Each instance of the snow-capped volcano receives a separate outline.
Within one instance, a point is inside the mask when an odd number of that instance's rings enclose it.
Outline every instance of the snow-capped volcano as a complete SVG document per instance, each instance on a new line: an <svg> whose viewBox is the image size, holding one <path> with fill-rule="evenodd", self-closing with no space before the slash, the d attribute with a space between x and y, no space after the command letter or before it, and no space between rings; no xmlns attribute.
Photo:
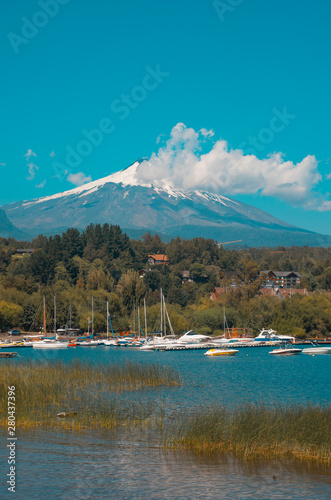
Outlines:
<svg viewBox="0 0 331 500"><path fill-rule="evenodd" d="M208 237L221 241L240 239L246 244L252 246L290 244L312 244L321 245L330 244L325 237L292 226L279 220L263 211L221 195L201 190L189 190L175 189L165 181L154 183L149 183L141 180L138 170L143 160L139 160L127 168L111 175L70 190L34 200L13 203L2 207L7 216L16 227L34 234L59 232L69 227L76 227L82 229L91 223L101 223L117 224L130 233L139 230L139 234L151 230L167 237L180 236L189 238L199 236Z"/></svg>
<svg viewBox="0 0 331 500"><path fill-rule="evenodd" d="M151 186L147 184L143 184L139 183L137 176L137 168L141 161L137 161L125 169L100 179L87 183L83 185L64 192L58 193L53 195L32 200L24 203L23 206L27 207L36 204L69 196L86 195L90 194L103 186L108 183L120 183L124 185L144 185L149 188Z"/></svg>
<svg viewBox="0 0 331 500"><path fill-rule="evenodd" d="M198 190L188 191L173 188L166 180L159 181L154 183L149 183L141 179L138 172L138 167L145 160L138 160L128 167L115 173L100 179L85 184L67 191L55 194L50 196L38 198L30 201L23 202L23 207L30 207L36 204L43 203L52 200L73 196L77 196L82 197L87 196L99 190L107 184L119 184L125 187L130 186L137 186L155 189L156 192L163 192L175 198L181 197L190 199L192 193L205 197L208 197L223 204L230 203L238 204L238 203L228 198L221 195L214 195L205 191Z"/></svg>

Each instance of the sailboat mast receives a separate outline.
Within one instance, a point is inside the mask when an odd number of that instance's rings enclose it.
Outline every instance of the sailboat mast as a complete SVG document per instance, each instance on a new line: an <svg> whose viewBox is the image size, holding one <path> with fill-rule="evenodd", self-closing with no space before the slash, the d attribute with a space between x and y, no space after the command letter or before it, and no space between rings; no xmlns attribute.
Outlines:
<svg viewBox="0 0 331 500"><path fill-rule="evenodd" d="M109 332L109 303L107 300L107 338L108 340Z"/></svg>
<svg viewBox="0 0 331 500"><path fill-rule="evenodd" d="M140 327L141 329L140 324L140 309L138 304L138 339L140 339Z"/></svg>
<svg viewBox="0 0 331 500"><path fill-rule="evenodd" d="M71 330L72 322L72 308L71 303L70 301L69 312L69 327Z"/></svg>
<svg viewBox="0 0 331 500"><path fill-rule="evenodd" d="M135 304L135 300L133 300L133 305L134 307L133 312L134 318L133 323L133 327L134 337L136 334L136 313Z"/></svg>
<svg viewBox="0 0 331 500"><path fill-rule="evenodd" d="M145 328L145 337L147 340L147 322L146 307L146 301L144 296L144 312Z"/></svg>
<svg viewBox="0 0 331 500"><path fill-rule="evenodd" d="M43 297L43 324L44 334L46 337L46 307L45 294Z"/></svg>
<svg viewBox="0 0 331 500"><path fill-rule="evenodd" d="M165 310L169 325L171 335L174 335L174 331L172 326L170 318L165 304L164 303Z"/></svg>
<svg viewBox="0 0 331 500"><path fill-rule="evenodd" d="M56 336L56 297L54 294L54 333Z"/></svg>
<svg viewBox="0 0 331 500"><path fill-rule="evenodd" d="M94 333L94 310L93 305L94 307L93 300L93 295L92 298L92 327L91 331L92 337L93 339Z"/></svg>
<svg viewBox="0 0 331 500"><path fill-rule="evenodd" d="M223 307L223 326L224 338L226 338L225 323L225 307Z"/></svg>
<svg viewBox="0 0 331 500"><path fill-rule="evenodd" d="M161 301L161 305L160 303L161 311L161 336L163 336L163 299L162 288L160 289Z"/></svg>
<svg viewBox="0 0 331 500"><path fill-rule="evenodd" d="M167 331L165 330L167 330L166 325L166 308L164 294L163 297L163 305L164 321L164 335L166 336Z"/></svg>

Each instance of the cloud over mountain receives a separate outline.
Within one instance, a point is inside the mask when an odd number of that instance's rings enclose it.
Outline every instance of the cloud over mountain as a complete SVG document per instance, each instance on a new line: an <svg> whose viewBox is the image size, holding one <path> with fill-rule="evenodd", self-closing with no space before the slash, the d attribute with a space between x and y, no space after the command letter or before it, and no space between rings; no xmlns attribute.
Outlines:
<svg viewBox="0 0 331 500"><path fill-rule="evenodd" d="M242 150L229 148L225 140L212 140L214 133L205 129L196 131L192 128L188 128L182 123L178 123L172 130L169 138L163 146L147 160L141 163L137 170L137 182L171 187L185 190L202 189L218 193L231 195L260 193L265 196L272 196L280 199L294 206L301 206L308 209L331 210L330 202L314 190L323 178L318 170L318 162L314 155L308 155L300 162L285 161L282 153L275 153L264 159L259 159L254 154L244 155Z"/></svg>

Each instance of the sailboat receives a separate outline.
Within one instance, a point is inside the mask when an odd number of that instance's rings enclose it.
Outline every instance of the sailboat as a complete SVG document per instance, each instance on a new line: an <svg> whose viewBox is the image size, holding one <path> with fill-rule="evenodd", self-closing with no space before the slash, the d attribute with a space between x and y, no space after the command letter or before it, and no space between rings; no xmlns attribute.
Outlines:
<svg viewBox="0 0 331 500"><path fill-rule="evenodd" d="M135 337L132 341L128 343L128 346L135 347L140 347L146 342L147 338L147 324L146 307L146 303L145 296L143 300L144 306L144 312L145 330L145 334L142 327L140 312L140 309L139 305L137 309L138 313L137 315L138 331L138 336L135 336Z"/></svg>
<svg viewBox="0 0 331 500"><path fill-rule="evenodd" d="M92 295L91 301L92 307L91 326L91 338L90 342L86 343L87 345L92 346L102 346L104 345L104 341L102 340L95 340L94 337L94 299Z"/></svg>
<svg viewBox="0 0 331 500"><path fill-rule="evenodd" d="M56 302L54 297L54 324L55 336L53 337L47 338L46 333L46 305L45 296L43 296L43 328L45 337L41 340L32 342L33 348L42 349L56 349L65 348L68 346L68 342L63 342L56 340Z"/></svg>
<svg viewBox="0 0 331 500"><path fill-rule="evenodd" d="M225 307L223 307L223 335L220 337L211 339L213 344L219 345L223 347L232 347L241 346L253 342L254 339L251 337L247 337L246 335L242 336L231 337L231 333L227 321L225 313ZM244 331L245 333L245 328Z"/></svg>
<svg viewBox="0 0 331 500"><path fill-rule="evenodd" d="M107 339L103 341L105 346L114 346L116 343L115 337L111 320L109 312L109 303L107 300ZM113 337L111 340L109 337L109 324L111 327L111 329Z"/></svg>
<svg viewBox="0 0 331 500"><path fill-rule="evenodd" d="M166 306L165 299L162 289L160 291L160 332L157 332L157 334L152 334L152 338L146 338L145 342L140 348L141 350L148 351L166 347L175 344L176 338ZM147 327L145 322L145 333L147 337ZM167 334L167 323L169 328L170 332L171 333Z"/></svg>

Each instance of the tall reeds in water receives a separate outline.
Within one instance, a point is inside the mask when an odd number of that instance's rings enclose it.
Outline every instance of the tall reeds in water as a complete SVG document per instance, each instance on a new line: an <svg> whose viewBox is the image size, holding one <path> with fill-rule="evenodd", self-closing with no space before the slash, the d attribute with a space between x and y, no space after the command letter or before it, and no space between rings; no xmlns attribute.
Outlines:
<svg viewBox="0 0 331 500"><path fill-rule="evenodd" d="M231 453L246 459L265 458L293 458L305 461L313 461L318 463L331 464L331 408L315 407L310 406L304 407L276 407L270 408L254 405L236 409L231 412L222 408L201 409L196 415L188 417L183 413L167 437L167 447L190 450L202 453Z"/></svg>
<svg viewBox="0 0 331 500"><path fill-rule="evenodd" d="M115 394L126 391L133 391L149 387L170 386L180 385L180 379L178 373L171 368L155 364L147 364L127 362L123 364L112 364L96 365L79 361L67 364L60 361L50 362L28 362L22 363L15 360L13 364L0 363L0 397L1 425L6 426L7 394L7 388L15 385L16 401L16 420L18 429L41 427L59 427L78 429L93 428L112 428L118 425L128 425L137 424L141 425L155 413L156 408L132 402L118 401ZM64 414L61 421L55 416L60 412Z"/></svg>

